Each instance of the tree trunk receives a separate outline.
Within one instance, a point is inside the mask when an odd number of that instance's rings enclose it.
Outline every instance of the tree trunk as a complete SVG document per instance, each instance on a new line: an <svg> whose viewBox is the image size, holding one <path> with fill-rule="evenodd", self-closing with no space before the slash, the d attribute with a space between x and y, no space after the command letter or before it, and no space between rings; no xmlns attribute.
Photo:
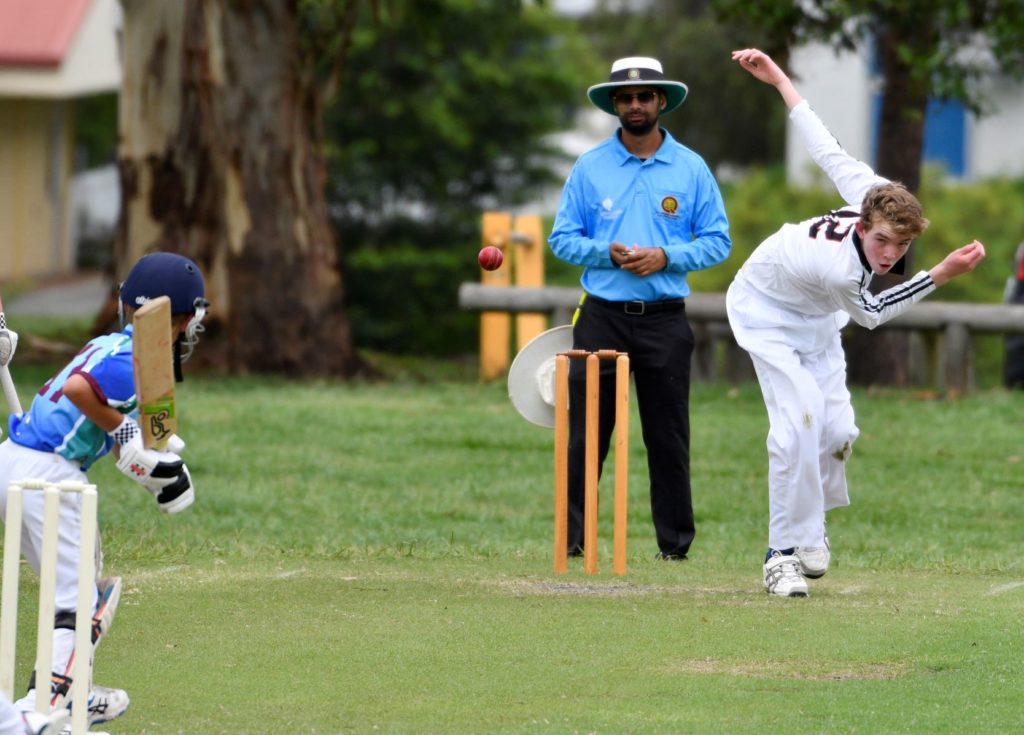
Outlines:
<svg viewBox="0 0 1024 735"><path fill-rule="evenodd" d="M927 97L926 85L915 78L909 65L899 57L897 43L916 40L926 42L924 38L915 39L904 36L896 27L890 26L881 30L877 38L884 85L882 95L876 170L882 176L902 183L915 194L919 188ZM860 385L888 385L905 386L909 384L909 334L899 330L872 332L854 326L846 337L849 382ZM873 277L872 292L877 293L898 284L913 272L913 246L906 256L904 276L893 274Z"/></svg>
<svg viewBox="0 0 1024 735"><path fill-rule="evenodd" d="M329 226L324 195L325 172L319 137L320 98L297 47L297 0L185 0L158 3L124 0L124 78L120 103L122 212L115 254L117 277L122 279L139 255L155 250L177 251L196 260L206 275L212 337L195 354L218 361L232 372L276 372L291 375L334 374L349 376L360 368L342 301L343 293L336 241Z"/></svg>

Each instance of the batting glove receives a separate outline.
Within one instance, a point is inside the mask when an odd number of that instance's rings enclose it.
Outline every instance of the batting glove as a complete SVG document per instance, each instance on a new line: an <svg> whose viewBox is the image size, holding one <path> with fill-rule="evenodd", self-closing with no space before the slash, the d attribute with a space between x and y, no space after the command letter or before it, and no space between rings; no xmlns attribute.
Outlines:
<svg viewBox="0 0 1024 735"><path fill-rule="evenodd" d="M18 337L17 333L8 329L4 312L0 309L0 366L7 365L13 356L16 348Z"/></svg>
<svg viewBox="0 0 1024 735"><path fill-rule="evenodd" d="M160 510L165 513L176 514L184 510L194 503L194 488L188 468L182 463L182 471L172 483L161 488L148 487L155 496Z"/></svg>
<svg viewBox="0 0 1024 735"><path fill-rule="evenodd" d="M119 471L152 491L160 490L176 482L183 471L184 464L178 454L143 447L141 434L135 424L137 433L126 443L121 445L120 456L116 465Z"/></svg>
<svg viewBox="0 0 1024 735"><path fill-rule="evenodd" d="M0 330L0 366L8 365L14 355L18 341L18 334L4 326Z"/></svg>

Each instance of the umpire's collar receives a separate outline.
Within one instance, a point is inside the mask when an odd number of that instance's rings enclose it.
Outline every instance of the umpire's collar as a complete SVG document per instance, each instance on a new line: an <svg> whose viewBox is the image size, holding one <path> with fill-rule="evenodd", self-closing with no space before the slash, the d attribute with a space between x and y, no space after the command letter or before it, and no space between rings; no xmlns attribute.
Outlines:
<svg viewBox="0 0 1024 735"><path fill-rule="evenodd" d="M662 135L662 143L650 159L640 159L626 148L621 139L621 128L617 129L613 134L616 143L615 148L618 158L618 162L620 166L625 165L626 162L632 159L643 160L649 160L653 159L665 163L670 163L674 160L675 150L674 139L666 128L659 127L659 131Z"/></svg>

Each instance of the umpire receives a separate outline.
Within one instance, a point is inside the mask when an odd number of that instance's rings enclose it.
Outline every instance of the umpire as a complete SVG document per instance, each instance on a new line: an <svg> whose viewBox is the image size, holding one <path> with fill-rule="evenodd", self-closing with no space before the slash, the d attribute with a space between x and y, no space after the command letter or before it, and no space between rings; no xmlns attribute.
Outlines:
<svg viewBox="0 0 1024 735"><path fill-rule="evenodd" d="M728 258L731 242L719 187L704 160L659 126L659 116L680 107L688 92L685 84L665 79L659 60L632 56L614 61L608 81L588 88L588 97L596 107L619 118L620 127L608 138L579 157L565 183L549 243L556 257L584 268L580 282L585 292L573 321L573 348L586 350L611 349L629 352L649 470L651 505L660 559L685 559L695 534L689 471L689 386L694 337L686 316L687 273L713 266ZM569 520L568 553L581 555L583 540L585 432L585 361L573 360L570 369ZM614 423L614 361L602 361L599 457L602 466L607 455Z"/></svg>

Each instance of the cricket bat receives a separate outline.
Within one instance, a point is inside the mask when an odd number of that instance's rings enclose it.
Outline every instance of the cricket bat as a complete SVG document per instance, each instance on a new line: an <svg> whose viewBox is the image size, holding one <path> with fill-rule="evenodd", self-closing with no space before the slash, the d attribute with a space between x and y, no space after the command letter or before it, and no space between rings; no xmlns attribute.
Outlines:
<svg viewBox="0 0 1024 735"><path fill-rule="evenodd" d="M9 368L8 364L3 364L0 368L0 384L2 386L8 409L10 413L21 413L22 409L20 402Z"/></svg>
<svg viewBox="0 0 1024 735"><path fill-rule="evenodd" d="M168 439L177 429L170 298L161 296L147 302L135 312L133 319L133 335L132 356L136 395L144 448L165 449Z"/></svg>

